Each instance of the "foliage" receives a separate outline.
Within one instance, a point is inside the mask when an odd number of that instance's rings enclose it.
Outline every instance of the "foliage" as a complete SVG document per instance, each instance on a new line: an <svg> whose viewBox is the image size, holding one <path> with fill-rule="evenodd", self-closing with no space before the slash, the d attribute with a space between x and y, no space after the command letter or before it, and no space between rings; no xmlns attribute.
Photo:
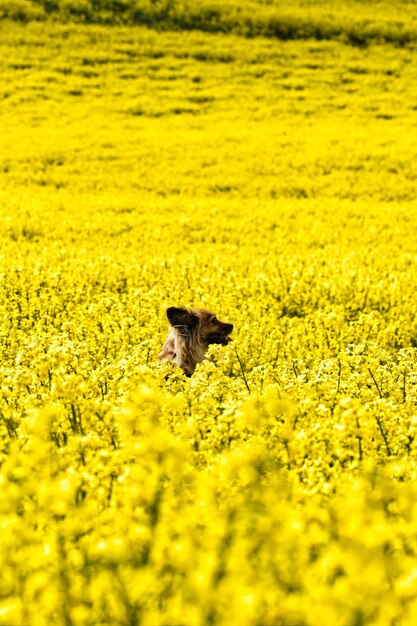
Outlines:
<svg viewBox="0 0 417 626"><path fill-rule="evenodd" d="M0 17L24 21L50 19L67 22L72 21L91 23L145 25L165 30L184 30L195 29L217 33L233 33L249 37L264 36L286 40L311 39L324 40L341 39L355 45L363 46L376 41L393 43L399 47L417 42L417 21L415 9L415 0L397 0L393 3L386 0L347 0L343 2L323 0L294 0L284 3L279 0L228 0L224 1L210 0L104 0L2 0L0 4Z"/></svg>
<svg viewBox="0 0 417 626"><path fill-rule="evenodd" d="M196 33L159 33L141 28L8 23L1 29L2 116L0 183L1 212L0 435L0 530L0 625L176 624L309 625L412 624L416 622L417 297L414 108L415 51L380 44L364 50L337 42L278 41ZM204 305L235 325L234 342L225 347L214 346L190 380L170 363L155 363L167 330L165 308L171 304Z"/></svg>

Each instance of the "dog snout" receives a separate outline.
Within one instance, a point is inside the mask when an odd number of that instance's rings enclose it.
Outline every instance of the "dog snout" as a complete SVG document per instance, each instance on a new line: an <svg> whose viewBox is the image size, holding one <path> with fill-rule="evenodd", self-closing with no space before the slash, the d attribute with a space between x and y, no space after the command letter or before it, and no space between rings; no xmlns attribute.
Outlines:
<svg viewBox="0 0 417 626"><path fill-rule="evenodd" d="M227 334L231 334L233 332L233 328L234 328L233 324L231 324L227 323L226 325L225 323L225 327L224 329Z"/></svg>

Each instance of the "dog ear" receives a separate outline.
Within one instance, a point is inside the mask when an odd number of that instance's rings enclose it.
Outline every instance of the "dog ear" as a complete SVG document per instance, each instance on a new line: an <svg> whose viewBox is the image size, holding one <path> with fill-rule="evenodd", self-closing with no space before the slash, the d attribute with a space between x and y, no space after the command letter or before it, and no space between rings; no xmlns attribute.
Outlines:
<svg viewBox="0 0 417 626"><path fill-rule="evenodd" d="M191 312L186 309L182 308L173 307L169 307L166 312L168 320L174 328L178 327L187 328L194 328L198 323L198 318Z"/></svg>

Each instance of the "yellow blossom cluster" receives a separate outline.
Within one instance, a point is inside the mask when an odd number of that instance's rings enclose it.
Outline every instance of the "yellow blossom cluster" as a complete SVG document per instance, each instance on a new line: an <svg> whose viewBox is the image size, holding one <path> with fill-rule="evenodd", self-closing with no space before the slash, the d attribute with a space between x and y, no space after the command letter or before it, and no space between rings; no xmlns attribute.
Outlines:
<svg viewBox="0 0 417 626"><path fill-rule="evenodd" d="M414 49L378 44L362 49L337 41L282 42L196 33L159 33L141 28L46 24L0 25L2 121L0 141L0 626L174 625L195 626L396 626L417 624L417 243ZM168 330L165 308L180 305L207 307L236 328L228 346L213 346L190 380L172 363L155 361Z"/></svg>

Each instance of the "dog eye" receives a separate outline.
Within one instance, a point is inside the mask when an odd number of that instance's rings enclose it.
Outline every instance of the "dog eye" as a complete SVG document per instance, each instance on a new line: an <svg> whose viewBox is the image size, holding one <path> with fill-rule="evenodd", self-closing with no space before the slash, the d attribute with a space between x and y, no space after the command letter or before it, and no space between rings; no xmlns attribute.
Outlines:
<svg viewBox="0 0 417 626"><path fill-rule="evenodd" d="M211 323L218 323L218 320L216 316L214 316L211 321Z"/></svg>

